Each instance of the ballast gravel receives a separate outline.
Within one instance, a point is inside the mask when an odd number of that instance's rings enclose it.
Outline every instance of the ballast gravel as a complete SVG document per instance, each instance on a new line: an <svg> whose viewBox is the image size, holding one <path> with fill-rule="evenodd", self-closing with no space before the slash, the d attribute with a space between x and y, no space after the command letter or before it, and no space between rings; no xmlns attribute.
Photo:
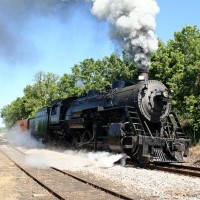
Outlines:
<svg viewBox="0 0 200 200"><path fill-rule="evenodd" d="M130 168L119 166L114 166L110 168L104 168L88 167L80 171L83 173L85 173L91 176L91 174L97 178L103 181L110 181L122 188L128 195L136 194L142 198L140 199L166 199L195 200L200 199L200 179L191 177L184 176L151 170L130 167Z"/></svg>

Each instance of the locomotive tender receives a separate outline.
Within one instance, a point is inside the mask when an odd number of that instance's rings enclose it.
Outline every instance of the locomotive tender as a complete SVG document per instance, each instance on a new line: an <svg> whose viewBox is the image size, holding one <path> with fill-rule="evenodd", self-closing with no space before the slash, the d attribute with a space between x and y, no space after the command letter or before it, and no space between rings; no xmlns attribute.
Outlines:
<svg viewBox="0 0 200 200"><path fill-rule="evenodd" d="M95 150L101 149L117 152L124 152L133 159L143 164L150 162L182 162L184 156L188 155L189 148L191 144L191 140L186 136L180 124L176 115L171 109L171 97L170 90L162 83L156 80L148 80L148 73L141 73L139 77L140 81L136 83L125 81L115 81L110 89L105 92L101 92L96 90L90 90L87 95L78 98L69 98L62 100L57 100L53 101L51 106L41 108L34 117L29 119L29 127L31 134L46 141L60 145L61 143L76 148L89 147Z"/></svg>

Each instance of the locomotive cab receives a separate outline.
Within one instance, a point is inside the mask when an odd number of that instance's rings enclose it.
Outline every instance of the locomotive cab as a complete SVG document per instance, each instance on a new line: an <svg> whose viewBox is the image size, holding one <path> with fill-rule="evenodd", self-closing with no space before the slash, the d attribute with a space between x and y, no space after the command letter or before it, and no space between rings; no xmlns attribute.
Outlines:
<svg viewBox="0 0 200 200"><path fill-rule="evenodd" d="M61 107L58 105L54 105L51 107L50 114L50 124L58 124L60 121L60 113Z"/></svg>

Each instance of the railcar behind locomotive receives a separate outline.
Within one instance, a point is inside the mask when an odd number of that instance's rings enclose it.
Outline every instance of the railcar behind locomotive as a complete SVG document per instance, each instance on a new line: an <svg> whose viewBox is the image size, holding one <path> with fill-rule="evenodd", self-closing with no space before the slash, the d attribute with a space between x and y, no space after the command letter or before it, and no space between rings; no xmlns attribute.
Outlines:
<svg viewBox="0 0 200 200"><path fill-rule="evenodd" d="M29 126L31 134L46 141L59 145L64 144L71 146L75 148L89 147L95 150L99 149L113 151L123 151L134 160L144 164L151 162L182 162L184 156L187 156L191 141L185 134L177 117L171 108L171 97L170 90L162 83L156 80L148 80L148 73L143 73L138 76L142 79L136 83L128 81L115 81L112 85L112 89L102 92L95 90L90 90L87 95L80 97L53 101L51 106L41 108L33 118L29 119Z"/></svg>
<svg viewBox="0 0 200 200"><path fill-rule="evenodd" d="M18 127L20 132L27 132L29 128L29 123L28 119L23 119L18 121L17 122L17 127Z"/></svg>

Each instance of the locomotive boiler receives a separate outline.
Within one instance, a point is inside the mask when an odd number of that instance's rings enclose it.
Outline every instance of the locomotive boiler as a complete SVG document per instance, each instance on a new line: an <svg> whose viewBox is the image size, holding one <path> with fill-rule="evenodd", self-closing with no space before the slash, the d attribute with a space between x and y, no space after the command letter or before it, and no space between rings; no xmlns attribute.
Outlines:
<svg viewBox="0 0 200 200"><path fill-rule="evenodd" d="M139 77L140 81L135 82L125 81L116 81L112 84L112 88L105 91L90 90L86 95L79 97L69 98L62 100L57 100L53 101L51 106L41 108L33 118L29 119L29 127L32 135L43 139L43 141L53 143L57 145L63 144L75 148L81 148L85 147L97 150L106 150L116 152L125 152L131 159L143 164L150 162L182 162L184 156L187 156L191 141L185 134L177 117L171 108L171 100L172 98L170 90L162 83L156 80L148 80L148 73L141 73Z"/></svg>

